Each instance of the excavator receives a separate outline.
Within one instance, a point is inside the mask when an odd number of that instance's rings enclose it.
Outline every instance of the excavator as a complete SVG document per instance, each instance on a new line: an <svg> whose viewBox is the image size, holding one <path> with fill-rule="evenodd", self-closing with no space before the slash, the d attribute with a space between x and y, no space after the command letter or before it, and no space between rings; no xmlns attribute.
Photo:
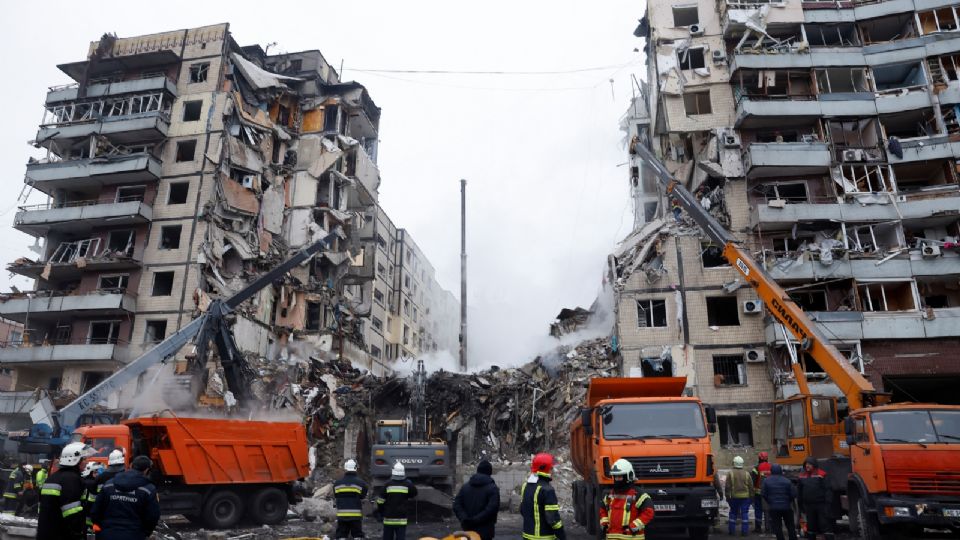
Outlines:
<svg viewBox="0 0 960 540"><path fill-rule="evenodd" d="M293 256L264 274L227 299L214 299L204 313L133 361L78 397L58 411L47 396L40 398L30 411L32 425L29 432L11 438L17 440L19 453L56 457L63 446L72 440L73 432L79 425L117 423L113 415L95 412L95 406L152 367L173 357L183 346L192 341L196 350L187 357L190 362L188 372L196 373L202 370L212 343L216 347L227 387L242 408L250 399L249 382L257 375L247 364L234 339L228 319L232 311L264 288L271 285L288 271L310 259L337 236L333 233L302 249Z"/></svg>
<svg viewBox="0 0 960 540"><path fill-rule="evenodd" d="M960 406L891 402L891 395L877 390L831 343L818 327L748 252L665 167L649 148L637 144L634 151L653 172L668 197L675 201L722 251L724 257L753 289L778 325L787 345L799 394L774 402L773 425L776 462L785 465L800 465L808 456L816 457L827 472L836 500L833 506L849 514L851 531L860 539L875 540L902 531L913 537L928 528L960 532ZM842 418L837 397L812 394L797 348L814 360L845 397L848 414Z"/></svg>

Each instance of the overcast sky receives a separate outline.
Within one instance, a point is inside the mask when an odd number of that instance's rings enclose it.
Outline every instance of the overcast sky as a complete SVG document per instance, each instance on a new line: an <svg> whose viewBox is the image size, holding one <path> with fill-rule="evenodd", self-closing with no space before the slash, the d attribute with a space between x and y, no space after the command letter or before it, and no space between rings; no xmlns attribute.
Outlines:
<svg viewBox="0 0 960 540"><path fill-rule="evenodd" d="M12 229L28 156L37 152L25 143L35 136L47 87L71 82L55 64L83 60L89 43L107 31L125 37L225 22L240 45L276 43L270 53L317 49L337 68L343 63L342 79L362 82L382 111L380 137L381 203L396 225L408 229L436 268L441 285L459 295L459 178L468 179L468 241L471 362L486 364L517 364L541 347L550 322L563 306L590 306L600 287L606 255L631 228L626 162L619 122L631 95L631 75L643 72L632 32L643 13L643 1L487 1L478 3L392 1L232 2L228 3L167 1L156 3L98 2L94 5L62 2L21 2L6 4L1 24L8 48L2 56L4 124L0 137L0 260L4 267L19 256L34 256L27 248L34 239ZM541 75L440 75L377 73L364 70L564 71L598 68L571 74ZM31 281L1 271L0 290L31 288ZM35 193L30 202L45 201Z"/></svg>

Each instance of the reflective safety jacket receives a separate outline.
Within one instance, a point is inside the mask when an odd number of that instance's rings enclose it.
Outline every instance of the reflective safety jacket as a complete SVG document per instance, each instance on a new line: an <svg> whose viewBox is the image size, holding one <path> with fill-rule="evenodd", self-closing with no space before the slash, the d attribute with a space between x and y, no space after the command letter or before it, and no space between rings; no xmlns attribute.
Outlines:
<svg viewBox="0 0 960 540"><path fill-rule="evenodd" d="M605 537L609 540L645 540L645 528L654 517L654 505L651 497L647 493L639 494L633 486L626 489L615 489L604 496L599 512L601 527L607 528Z"/></svg>
<svg viewBox="0 0 960 540"><path fill-rule="evenodd" d="M539 472L531 475L522 487L521 492L520 512L523 519L523 531L522 535L525 540L566 540L565 533L559 512L559 505L555 490L551 485L551 478L549 474Z"/></svg>
<svg viewBox="0 0 960 540"><path fill-rule="evenodd" d="M367 496L367 485L355 472L347 472L341 479L335 482L334 487L334 494L337 511L337 519L343 521L358 521L362 520L362 500Z"/></svg>
<svg viewBox="0 0 960 540"><path fill-rule="evenodd" d="M48 476L48 472L47 469L41 468L36 474L36 484L37 488L42 488L42 487Z"/></svg>
<svg viewBox="0 0 960 540"><path fill-rule="evenodd" d="M63 467L49 476L40 492L40 498L37 533L36 540L79 540L85 537L85 522L81 499L83 488L78 467Z"/></svg>
<svg viewBox="0 0 960 540"><path fill-rule="evenodd" d="M412 482L406 479L401 480L391 479L384 487L383 494L376 501L379 510L382 517L384 526L406 526L408 522L406 509L408 501L417 497L417 489Z"/></svg>
<svg viewBox="0 0 960 540"><path fill-rule="evenodd" d="M759 495L761 490L764 479L771 475L772 464L768 461L762 461L750 472L754 480L754 487L755 495Z"/></svg>
<svg viewBox="0 0 960 540"><path fill-rule="evenodd" d="M4 498L15 499L17 498L19 493L23 490L24 472L21 467L16 467L10 472L3 495Z"/></svg>

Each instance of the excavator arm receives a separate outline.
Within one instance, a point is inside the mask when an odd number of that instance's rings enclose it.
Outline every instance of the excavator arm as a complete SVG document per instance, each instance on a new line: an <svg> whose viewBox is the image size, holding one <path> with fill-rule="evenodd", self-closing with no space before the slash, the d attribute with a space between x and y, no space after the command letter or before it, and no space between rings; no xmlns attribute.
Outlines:
<svg viewBox="0 0 960 540"><path fill-rule="evenodd" d="M805 313L736 240L665 167L648 148L638 144L634 149L647 166L652 169L669 197L673 198L701 228L713 242L723 247L723 255L730 264L735 267L742 277L756 292L772 316L790 332L801 348L817 362L846 397L851 410L883 403L888 400L887 394L877 392L873 386L830 342ZM798 363L794 363L793 369L802 395L810 395L803 367Z"/></svg>

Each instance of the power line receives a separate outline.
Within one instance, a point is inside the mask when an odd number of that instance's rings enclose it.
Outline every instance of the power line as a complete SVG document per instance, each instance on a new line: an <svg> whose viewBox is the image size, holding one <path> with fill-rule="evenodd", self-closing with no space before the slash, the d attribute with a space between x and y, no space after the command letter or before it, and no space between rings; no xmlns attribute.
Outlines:
<svg viewBox="0 0 960 540"><path fill-rule="evenodd" d="M561 70L521 70L517 71L501 70L434 70L390 69L375 69L345 68L350 70L367 73L423 74L444 74L467 75L562 75L605 70L615 68L622 68L633 63L632 61L624 64L619 64Z"/></svg>

